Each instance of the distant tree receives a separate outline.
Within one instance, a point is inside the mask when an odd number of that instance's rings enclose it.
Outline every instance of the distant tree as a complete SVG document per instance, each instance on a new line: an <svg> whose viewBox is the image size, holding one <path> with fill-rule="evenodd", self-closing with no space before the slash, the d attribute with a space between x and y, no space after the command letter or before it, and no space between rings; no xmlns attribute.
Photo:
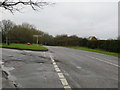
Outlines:
<svg viewBox="0 0 120 90"><path fill-rule="evenodd" d="M32 36L36 35L40 35L39 39L38 37L39 44L47 44L47 42L51 40L52 37L48 34L35 28L35 26L28 23L22 23L22 25L16 25L8 32L8 36L11 43L25 43L29 42L32 43L36 43L36 38Z"/></svg>
<svg viewBox="0 0 120 90"><path fill-rule="evenodd" d="M68 44L68 35L64 34L60 35L58 35L55 37L55 41L56 45L59 45L64 46Z"/></svg>
<svg viewBox="0 0 120 90"><path fill-rule="evenodd" d="M27 23L22 23L21 27L22 26L24 28L31 29L35 29L35 26L31 24Z"/></svg>
<svg viewBox="0 0 120 90"><path fill-rule="evenodd" d="M15 43L16 42L23 43L27 43L28 42L33 43L33 35L41 35L42 31L38 31L33 25L26 23L21 24L23 25L17 25L12 28L9 32L9 37L12 43L13 41ZM34 41L35 41L35 40L34 39Z"/></svg>
<svg viewBox="0 0 120 90"><path fill-rule="evenodd" d="M37 1L33 0L14 0L16 1L12 0L3 0L1 1L0 2L0 7L5 8L3 9L8 10L13 13L15 11L20 11L21 8L23 8L23 6L31 6L33 10L37 10L37 8L43 8L41 7L51 4L48 2L43 1L35 0Z"/></svg>
<svg viewBox="0 0 120 90"><path fill-rule="evenodd" d="M109 40L115 40L111 38L108 38L110 39L106 39Z"/></svg>
<svg viewBox="0 0 120 90"><path fill-rule="evenodd" d="M68 46L78 46L79 44L80 37L79 39L79 37L75 35L72 35L68 37Z"/></svg>
<svg viewBox="0 0 120 90"><path fill-rule="evenodd" d="M2 43L2 32L0 30L0 43Z"/></svg>
<svg viewBox="0 0 120 90"><path fill-rule="evenodd" d="M120 40L120 36L118 36L117 40Z"/></svg>
<svg viewBox="0 0 120 90"><path fill-rule="evenodd" d="M6 41L6 45L8 42L8 33L14 26L15 25L12 21L8 20L4 20L0 21L0 28L2 32L2 36L5 37Z"/></svg>

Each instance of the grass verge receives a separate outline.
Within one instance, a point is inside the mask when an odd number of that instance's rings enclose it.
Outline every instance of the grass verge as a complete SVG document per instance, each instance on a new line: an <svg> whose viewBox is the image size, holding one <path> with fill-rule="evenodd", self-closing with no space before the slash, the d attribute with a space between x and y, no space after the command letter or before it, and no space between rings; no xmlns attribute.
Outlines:
<svg viewBox="0 0 120 90"><path fill-rule="evenodd" d="M84 47L78 47L74 46L76 47L67 47L65 48L70 48L75 49L87 51L99 53L103 54L108 55L119 57L120 57L120 53L118 56L118 53L110 52L104 51L102 50L92 49Z"/></svg>
<svg viewBox="0 0 120 90"><path fill-rule="evenodd" d="M47 51L47 48L46 48L41 45L31 44L32 45L20 44L11 44L9 45L3 44L1 45L0 46L0 47L7 48L20 49L26 50L30 50L43 51Z"/></svg>
<svg viewBox="0 0 120 90"><path fill-rule="evenodd" d="M2 47L2 44L0 42L0 47Z"/></svg>

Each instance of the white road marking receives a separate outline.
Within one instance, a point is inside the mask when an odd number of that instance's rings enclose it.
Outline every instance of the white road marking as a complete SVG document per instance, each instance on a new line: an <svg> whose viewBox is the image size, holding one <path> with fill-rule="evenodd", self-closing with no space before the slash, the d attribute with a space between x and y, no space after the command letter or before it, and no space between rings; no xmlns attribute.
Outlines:
<svg viewBox="0 0 120 90"><path fill-rule="evenodd" d="M81 69L83 67L78 66L75 68Z"/></svg>
<svg viewBox="0 0 120 90"><path fill-rule="evenodd" d="M51 57L50 55L50 57L51 59L54 64L55 60L52 58Z"/></svg>
<svg viewBox="0 0 120 90"><path fill-rule="evenodd" d="M54 67L58 75L58 76L65 90L67 89L67 90L73 90L71 88L69 85L66 79L61 71L57 65L54 59L52 58L52 56L50 55L50 58L51 58L52 62L53 63ZM50 54L50 53L49 53Z"/></svg>
<svg viewBox="0 0 120 90"><path fill-rule="evenodd" d="M120 67L119 65L115 64L112 63L98 58L92 56L86 55L87 56L98 60L106 63L117 67Z"/></svg>
<svg viewBox="0 0 120 90"><path fill-rule="evenodd" d="M102 56L102 58L106 60L109 60L114 61L111 59L103 58Z"/></svg>
<svg viewBox="0 0 120 90"><path fill-rule="evenodd" d="M53 61L53 65L56 65L55 61L54 63Z"/></svg>
<svg viewBox="0 0 120 90"><path fill-rule="evenodd" d="M58 68L57 64L53 66L56 68Z"/></svg>
<svg viewBox="0 0 120 90"><path fill-rule="evenodd" d="M0 65L4 64L4 62L0 61Z"/></svg>
<svg viewBox="0 0 120 90"><path fill-rule="evenodd" d="M46 57L46 53L44 51L44 57Z"/></svg>
<svg viewBox="0 0 120 90"><path fill-rule="evenodd" d="M71 90L71 87L67 86L63 87L66 89L64 90Z"/></svg>
<svg viewBox="0 0 120 90"><path fill-rule="evenodd" d="M66 79L64 78L65 79L60 79L63 85L64 86L68 86L68 83Z"/></svg>
<svg viewBox="0 0 120 90"><path fill-rule="evenodd" d="M55 68L56 72L60 72L60 69L59 68Z"/></svg>
<svg viewBox="0 0 120 90"><path fill-rule="evenodd" d="M56 60L52 60L53 64L55 61Z"/></svg>
<svg viewBox="0 0 120 90"><path fill-rule="evenodd" d="M64 79L65 78L63 74L62 73L58 73L59 78L63 79L62 78Z"/></svg>

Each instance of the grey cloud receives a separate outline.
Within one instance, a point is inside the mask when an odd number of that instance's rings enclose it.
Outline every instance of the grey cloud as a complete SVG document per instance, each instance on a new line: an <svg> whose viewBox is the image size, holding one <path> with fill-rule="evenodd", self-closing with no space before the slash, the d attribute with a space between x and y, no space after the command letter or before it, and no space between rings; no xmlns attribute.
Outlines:
<svg viewBox="0 0 120 90"><path fill-rule="evenodd" d="M38 28L53 35L62 34L68 34L70 35L75 34L81 37L89 37L90 35L94 35L101 39L116 38L118 34L118 22L117 3L113 2L91 2L82 2L76 3L78 2L73 3L69 2L65 3L66 2L61 3L59 2L54 6L50 6L44 9L39 12L32 11L31 9L27 9L26 8L25 13L16 13L13 15L7 12L3 13L3 19L10 19L19 24L23 22L27 22L33 24Z"/></svg>

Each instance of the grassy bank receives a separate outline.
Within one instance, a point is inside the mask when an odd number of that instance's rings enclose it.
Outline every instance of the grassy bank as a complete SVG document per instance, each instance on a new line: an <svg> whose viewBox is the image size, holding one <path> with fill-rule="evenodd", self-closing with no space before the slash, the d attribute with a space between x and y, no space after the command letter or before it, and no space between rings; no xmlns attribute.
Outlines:
<svg viewBox="0 0 120 90"><path fill-rule="evenodd" d="M99 53L107 55L109 55L113 56L120 57L120 55L117 54L119 53L109 52L101 50L93 49L92 49L84 47L78 47L74 46L76 47L68 47L66 48L70 48L82 50L93 52Z"/></svg>
<svg viewBox="0 0 120 90"><path fill-rule="evenodd" d="M46 48L41 45L31 44L32 45L20 44L9 44L11 45L2 44L2 47L7 48L12 48L19 49L32 50L48 50ZM1 46L1 45L0 44L0 46Z"/></svg>

